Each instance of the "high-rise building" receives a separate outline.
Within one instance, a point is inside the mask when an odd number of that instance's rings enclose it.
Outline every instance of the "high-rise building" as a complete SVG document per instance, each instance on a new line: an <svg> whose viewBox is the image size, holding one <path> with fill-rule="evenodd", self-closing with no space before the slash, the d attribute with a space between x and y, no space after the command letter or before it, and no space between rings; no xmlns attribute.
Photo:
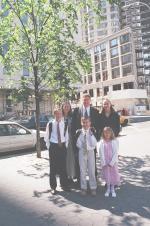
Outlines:
<svg viewBox="0 0 150 226"><path fill-rule="evenodd" d="M100 22L97 18L96 19L93 11L87 7L82 11L79 19L80 21L80 27L79 25L80 33L81 37L80 37L82 44L88 44L96 41L99 40L99 39L112 34L120 30L119 13L119 7L116 5L111 5L105 0L101 0L100 2L102 10L101 11ZM85 21L84 17L87 13L88 17L89 18Z"/></svg>
<svg viewBox="0 0 150 226"><path fill-rule="evenodd" d="M102 18L101 23L98 24L92 11L87 8L82 11L79 24L79 31L80 41L85 47L91 58L92 66L91 73L83 75L83 83L81 93L81 97L84 92L91 94L93 106L101 106L103 97L110 97L117 108L121 108L124 106L132 111L135 105L141 103L147 105L147 92L150 85L150 66L150 12L148 3L143 4L142 1L138 3L134 0L121 0L119 6L110 4L105 0L101 1L102 11ZM89 17L85 24L83 17L87 13Z"/></svg>
<svg viewBox="0 0 150 226"><path fill-rule="evenodd" d="M136 57L137 75L138 87L144 89L142 88L147 88L147 90L149 90L150 82L150 1L148 0L137 0L139 1L133 0L121 0L120 9L120 22L121 28L130 27L133 33L134 40L135 46Z"/></svg>

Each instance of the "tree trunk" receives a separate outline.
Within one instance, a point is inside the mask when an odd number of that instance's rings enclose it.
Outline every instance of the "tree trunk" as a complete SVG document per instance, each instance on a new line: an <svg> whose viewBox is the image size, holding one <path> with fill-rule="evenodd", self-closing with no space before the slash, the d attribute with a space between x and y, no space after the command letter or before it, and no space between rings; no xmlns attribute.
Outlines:
<svg viewBox="0 0 150 226"><path fill-rule="evenodd" d="M39 92L38 77L38 70L36 66L34 68L35 87L34 86L35 90L35 97L36 113L36 141L37 139L36 145L37 157L40 158L41 158L41 154L40 141L40 109L39 98L40 100L39 96Z"/></svg>

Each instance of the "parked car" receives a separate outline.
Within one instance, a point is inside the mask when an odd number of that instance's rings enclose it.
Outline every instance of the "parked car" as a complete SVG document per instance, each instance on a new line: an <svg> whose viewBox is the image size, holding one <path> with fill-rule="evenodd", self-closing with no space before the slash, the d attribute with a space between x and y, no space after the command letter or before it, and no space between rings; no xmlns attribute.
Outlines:
<svg viewBox="0 0 150 226"><path fill-rule="evenodd" d="M11 118L8 120L13 121L14 121L24 126L29 129L36 129L36 122L35 117L34 115L29 117L27 116L22 116L19 118ZM47 123L53 119L53 116L45 115L46 114L41 114L40 117L40 130L45 130L46 128Z"/></svg>
<svg viewBox="0 0 150 226"><path fill-rule="evenodd" d="M0 121L0 153L5 152L20 150L25 149L32 149L36 147L36 130L30 130L21 125L15 122L5 121ZM41 148L45 148L44 136L45 132L41 131L40 134L40 138Z"/></svg>

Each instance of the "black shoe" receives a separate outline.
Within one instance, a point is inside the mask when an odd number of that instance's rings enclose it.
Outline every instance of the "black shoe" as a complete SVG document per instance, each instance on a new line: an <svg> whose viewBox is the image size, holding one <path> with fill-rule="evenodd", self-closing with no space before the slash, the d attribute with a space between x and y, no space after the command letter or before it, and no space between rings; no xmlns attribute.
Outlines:
<svg viewBox="0 0 150 226"><path fill-rule="evenodd" d="M80 189L80 180L76 180L78 181L74 182L74 188L79 189Z"/></svg>
<svg viewBox="0 0 150 226"><path fill-rule="evenodd" d="M61 187L63 191L70 192L70 188L68 186L66 187Z"/></svg>
<svg viewBox="0 0 150 226"><path fill-rule="evenodd" d="M51 192L52 195L56 195L57 192L56 189L52 189Z"/></svg>

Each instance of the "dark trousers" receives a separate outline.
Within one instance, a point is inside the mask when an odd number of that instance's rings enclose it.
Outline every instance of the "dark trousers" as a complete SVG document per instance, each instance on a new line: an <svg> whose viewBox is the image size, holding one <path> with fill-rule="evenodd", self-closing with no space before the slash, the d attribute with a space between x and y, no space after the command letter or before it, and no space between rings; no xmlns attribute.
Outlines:
<svg viewBox="0 0 150 226"><path fill-rule="evenodd" d="M61 187L67 187L68 185L67 175L66 168L66 149L65 144L62 144L61 148L58 144L52 143L51 142L49 152L50 170L50 185L51 189L56 189L57 186L56 175L59 175L60 177L60 181Z"/></svg>

